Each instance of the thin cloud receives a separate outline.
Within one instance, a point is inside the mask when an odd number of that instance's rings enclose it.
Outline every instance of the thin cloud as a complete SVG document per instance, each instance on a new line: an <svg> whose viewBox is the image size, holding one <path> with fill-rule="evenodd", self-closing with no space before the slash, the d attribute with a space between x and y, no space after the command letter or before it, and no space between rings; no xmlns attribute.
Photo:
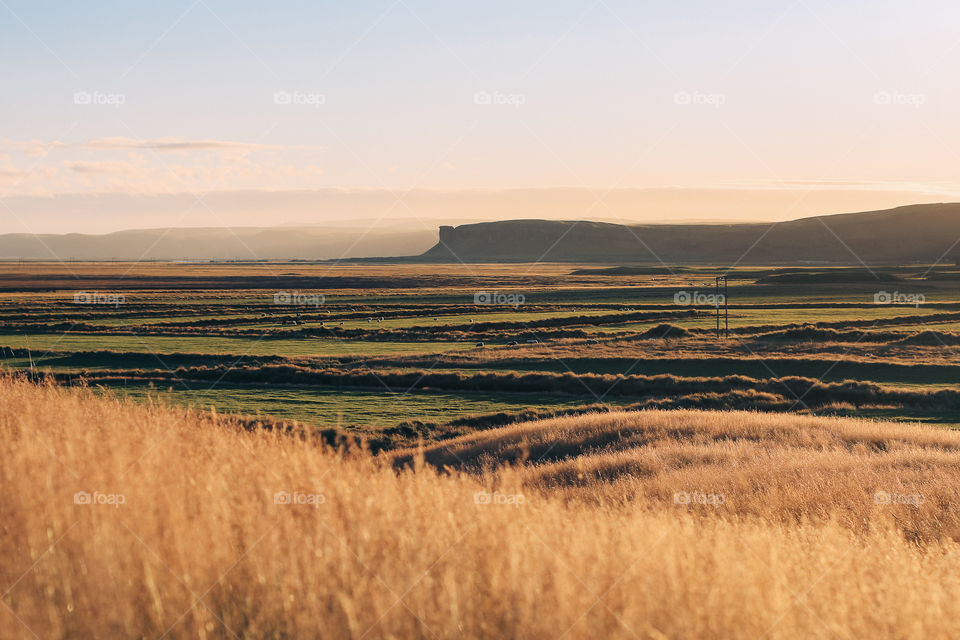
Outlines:
<svg viewBox="0 0 960 640"><path fill-rule="evenodd" d="M266 150L317 150L322 147L303 145L281 145L228 140L206 139L192 139L181 137L171 137L142 139L126 137L104 137L72 143L65 143L61 141L50 141L32 140L26 141L0 140L0 147L33 156L41 156L54 149L65 149L70 148L90 150L142 150L182 152L199 151L224 151L247 152Z"/></svg>
<svg viewBox="0 0 960 640"><path fill-rule="evenodd" d="M128 174L137 171L138 167L130 163L124 162L102 161L94 162L77 161L65 163L65 166L71 170L78 173L103 174Z"/></svg>
<svg viewBox="0 0 960 640"><path fill-rule="evenodd" d="M247 142L206 139L165 138L151 139L138 139L123 137L109 137L86 141L75 145L88 149L135 150L176 151L205 151L209 150L248 151L286 148L281 146Z"/></svg>
<svg viewBox="0 0 960 640"><path fill-rule="evenodd" d="M907 191L953 194L960 193L960 184L947 182L922 182L900 181L870 180L823 180L792 179L788 180L757 180L735 181L712 185L701 185L696 187L686 186L679 186L673 188L684 189L697 188L707 190L713 189L730 190L839 190L847 191L851 190L892 191L900 192Z"/></svg>
<svg viewBox="0 0 960 640"><path fill-rule="evenodd" d="M3 139L0 142L0 149L18 152L31 157L44 157L51 149L67 147L63 142L57 141L28 140L22 141L18 141Z"/></svg>

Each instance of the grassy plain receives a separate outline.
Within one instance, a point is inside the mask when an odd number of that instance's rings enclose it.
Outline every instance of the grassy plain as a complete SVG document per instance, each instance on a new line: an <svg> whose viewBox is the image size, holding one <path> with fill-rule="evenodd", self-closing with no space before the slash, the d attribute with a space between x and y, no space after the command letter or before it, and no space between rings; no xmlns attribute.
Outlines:
<svg viewBox="0 0 960 640"><path fill-rule="evenodd" d="M26 263L0 263L0 363L9 368L127 390L140 400L155 392L177 402L298 419L317 426L374 429L410 423L438 424L475 416L486 426L508 423L512 413L598 405L636 405L777 410L958 422L951 399L931 394L960 386L960 302L947 272L920 266L888 268L875 280L865 271L852 282L834 282L850 273L842 269L798 269L825 274L805 284L765 282L781 268L730 270L730 337L716 338L713 277L723 271L690 265L632 275L564 264L456 265L284 263ZM849 380L887 390L931 392L922 396L861 393L855 397L820 386ZM556 391L526 391L511 378L537 373L558 376ZM429 386L382 382L396 372L422 373ZM732 377L749 378L738 393L717 391L711 380ZM680 391L642 382L654 376L671 376L684 382ZM484 304L484 294L510 296L503 304ZM75 304L77 295L105 301L111 304ZM887 294L900 296L898 304L875 304ZM446 371L470 379L441 378ZM713 392L695 392L697 383Z"/></svg>
<svg viewBox="0 0 960 640"><path fill-rule="evenodd" d="M132 405L86 391L4 379L0 381L0 477L5 488L0 510L0 637L333 638L851 638L952 639L960 609L960 516L957 511L960 434L916 425L788 415L688 411L621 413L532 422L470 434L439 446L372 457L360 450L331 451L306 433L254 428L239 419L152 402Z"/></svg>

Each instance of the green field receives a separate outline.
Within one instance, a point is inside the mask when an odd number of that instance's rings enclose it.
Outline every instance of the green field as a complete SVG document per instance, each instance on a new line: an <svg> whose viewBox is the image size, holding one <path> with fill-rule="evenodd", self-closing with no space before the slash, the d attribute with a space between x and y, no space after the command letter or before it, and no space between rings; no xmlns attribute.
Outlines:
<svg viewBox="0 0 960 640"><path fill-rule="evenodd" d="M408 420L438 423L448 422L460 417L493 413L518 411L531 407L530 398L523 393L490 393L397 392L355 391L289 388L261 388L218 385L211 389L195 383L189 389L180 383L165 387L131 383L111 385L110 389L119 395L141 400L150 397L161 397L171 402L201 408L216 407L218 411L251 415L264 414L318 425L349 427L391 427ZM575 398L542 398L537 407L573 407L582 403Z"/></svg>
<svg viewBox="0 0 960 640"><path fill-rule="evenodd" d="M730 273L728 320L732 336L716 337L713 275L723 272L706 267L678 268L675 276L608 276L577 272L578 265L377 266L274 264L270 270L285 279L277 291L243 286L243 277L263 274L259 266L154 264L150 266L77 263L72 269L84 286L75 286L59 264L0 265L6 288L0 295L0 364L6 368L114 389L139 400L152 393L174 402L368 432L413 421L440 425L462 417L503 415L592 405L679 406L820 412L953 423L960 411L950 394L960 391L960 326L960 299L949 282L917 279L917 268L892 269L902 281L772 285L759 282L770 269L739 269ZM77 291L123 296L119 305L73 304ZM874 304L881 291L921 294L923 304ZM505 305L474 304L479 291L522 296ZM278 290L314 297L308 305L275 303ZM177 278L198 268L204 278L184 288L170 288ZM350 286L317 289L317 273ZM803 329L790 339L766 336L784 328ZM676 304L676 293L684 292L695 306ZM925 331L937 332L911 342L911 337Z"/></svg>
<svg viewBox="0 0 960 640"><path fill-rule="evenodd" d="M370 356L374 355L439 353L470 348L473 343L435 342L410 342L402 343L380 342L369 342L331 338L319 338L298 340L272 339L265 336L260 338L236 338L177 336L153 336L61 334L0 335L0 343L8 347L30 349L41 358L49 351L114 351L147 353L162 356L166 354L188 353L232 354L237 356L256 355L310 356Z"/></svg>

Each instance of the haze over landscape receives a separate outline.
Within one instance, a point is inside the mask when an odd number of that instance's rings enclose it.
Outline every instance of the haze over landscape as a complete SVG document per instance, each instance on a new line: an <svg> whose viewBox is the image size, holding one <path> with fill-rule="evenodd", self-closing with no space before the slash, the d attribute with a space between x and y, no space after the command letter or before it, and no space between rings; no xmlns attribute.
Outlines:
<svg viewBox="0 0 960 640"><path fill-rule="evenodd" d="M227 640L470 638L709 640L955 639L960 608L960 128L960 4L943 0L925 2L530 0L523 2L173 0L153 3L0 0L0 511L0 639L137 638Z"/></svg>
<svg viewBox="0 0 960 640"><path fill-rule="evenodd" d="M13 234L0 235L0 258L103 260L338 260L348 258L376 258L388 261L421 262L577 262L745 264L954 264L960 256L960 204L912 205L884 211L841 214L774 223L705 223L637 225L584 221L515 220L441 226L437 232L417 229L415 221L372 229L352 226L348 223L305 226L208 228L133 230L100 235L71 234L49 235Z"/></svg>

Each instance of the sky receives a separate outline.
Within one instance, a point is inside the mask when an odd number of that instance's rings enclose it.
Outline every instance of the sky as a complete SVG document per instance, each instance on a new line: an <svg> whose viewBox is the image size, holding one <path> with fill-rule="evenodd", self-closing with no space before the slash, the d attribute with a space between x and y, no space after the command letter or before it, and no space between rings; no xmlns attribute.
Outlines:
<svg viewBox="0 0 960 640"><path fill-rule="evenodd" d="M779 220L916 203L960 200L960 83L960 4L948 1L617 1L318 1L167 0L163 2L0 0L0 232L105 232L128 228L300 224L424 224L521 217L630 221Z"/></svg>

